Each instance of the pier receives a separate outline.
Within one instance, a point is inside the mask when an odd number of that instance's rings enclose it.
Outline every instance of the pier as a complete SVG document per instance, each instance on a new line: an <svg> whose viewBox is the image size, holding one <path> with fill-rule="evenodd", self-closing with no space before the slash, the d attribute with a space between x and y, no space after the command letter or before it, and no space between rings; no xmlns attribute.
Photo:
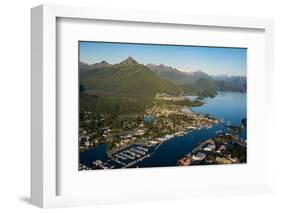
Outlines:
<svg viewBox="0 0 281 213"><path fill-rule="evenodd" d="M160 144L158 144L155 148L155 149L150 152L148 148L141 145L132 147L128 147L125 149L120 150L113 153L114 154L109 155L110 160L124 168L127 168L132 166L140 162L145 159L150 157L153 152L154 151L160 147Z"/></svg>

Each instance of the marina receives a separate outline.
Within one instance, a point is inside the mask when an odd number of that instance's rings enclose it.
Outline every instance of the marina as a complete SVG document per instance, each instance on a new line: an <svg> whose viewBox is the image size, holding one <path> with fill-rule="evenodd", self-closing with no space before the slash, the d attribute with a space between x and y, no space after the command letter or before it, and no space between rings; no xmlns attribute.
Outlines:
<svg viewBox="0 0 281 213"><path fill-rule="evenodd" d="M205 104L191 109L195 113L199 113L204 114L208 112L209 115L224 121L215 125L201 128L195 128L190 126L189 130L183 131L178 131L172 135L170 134L152 140L148 140L145 144L131 144L119 148L112 152L108 152L107 145L105 144L98 145L98 146L80 153L80 162L85 166L86 170L91 169L130 168L134 168L170 166L177 166L179 158L180 159L188 153L194 153L198 162L206 157L200 154L196 157L196 152L203 153L207 153L215 147L207 145L212 143L206 143L208 139L229 134L231 130L227 125L230 123L234 125L240 125L241 121L246 115L246 95L242 93L220 93L214 98L204 98ZM245 147L246 145L245 141L247 137L246 132L246 128L243 128L239 134L239 139L237 143L239 143ZM182 164L190 165L189 160L185 159ZM218 161L225 162L225 159L218 158ZM225 145L220 147L221 150L228 146ZM131 134L130 131L127 135Z"/></svg>
<svg viewBox="0 0 281 213"><path fill-rule="evenodd" d="M127 168L132 167L145 159L150 157L153 152L153 151L158 149L160 145L158 145L154 147L156 149L150 149L140 145L135 145L137 146L128 147L113 154L109 155L109 159L105 161L104 162L100 160L96 160L92 162L94 168L96 169L101 168L101 169L114 168Z"/></svg>

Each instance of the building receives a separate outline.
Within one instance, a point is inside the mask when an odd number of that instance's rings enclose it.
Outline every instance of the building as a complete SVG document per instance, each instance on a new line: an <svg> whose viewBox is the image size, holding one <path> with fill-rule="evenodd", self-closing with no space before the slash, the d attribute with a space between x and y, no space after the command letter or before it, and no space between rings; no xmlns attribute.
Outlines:
<svg viewBox="0 0 281 213"><path fill-rule="evenodd" d="M218 150L219 152L224 151L227 149L226 145L222 144L219 148Z"/></svg>
<svg viewBox="0 0 281 213"><path fill-rule="evenodd" d="M134 135L139 136L144 135L145 134L145 130L139 129L135 131Z"/></svg>
<svg viewBox="0 0 281 213"><path fill-rule="evenodd" d="M217 147L213 144L206 144L208 145L204 147L203 150L208 151L212 151Z"/></svg>
<svg viewBox="0 0 281 213"><path fill-rule="evenodd" d="M198 161L200 161L206 158L206 154L201 152L197 152L196 154L192 156L192 159Z"/></svg>

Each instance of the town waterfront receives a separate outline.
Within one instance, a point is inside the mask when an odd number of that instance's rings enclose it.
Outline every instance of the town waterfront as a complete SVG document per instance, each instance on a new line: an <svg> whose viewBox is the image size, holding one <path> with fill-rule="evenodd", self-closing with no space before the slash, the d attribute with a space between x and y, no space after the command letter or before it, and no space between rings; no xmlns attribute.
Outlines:
<svg viewBox="0 0 281 213"><path fill-rule="evenodd" d="M130 167L153 167L176 166L179 158L192 150L201 143L216 136L219 131L226 133L230 131L228 127L230 125L240 126L242 119L246 118L246 93L232 92L218 92L218 94L213 98L208 97L203 99L204 105L193 107L190 109L195 113L206 115L221 120L222 123L216 124L209 128L203 128L196 130L192 130L183 135L174 137L162 143L149 146L135 144L131 145L123 149L133 149L145 153L144 158L138 162L132 163ZM80 163L90 168L93 168L93 163L99 160L108 164L116 168L121 168L125 166L117 163L111 159L107 152L107 144L101 144L93 148L80 152ZM247 136L246 133L247 128L243 128L239 136L242 140L240 141L245 141ZM151 117L144 118L148 121L155 118ZM191 96L186 98L192 98Z"/></svg>

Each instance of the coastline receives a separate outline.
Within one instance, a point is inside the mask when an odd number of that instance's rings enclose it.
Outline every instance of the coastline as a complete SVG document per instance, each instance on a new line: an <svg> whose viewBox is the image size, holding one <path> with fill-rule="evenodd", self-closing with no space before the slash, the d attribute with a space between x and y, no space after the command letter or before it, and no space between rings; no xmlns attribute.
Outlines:
<svg viewBox="0 0 281 213"><path fill-rule="evenodd" d="M213 107L214 99L210 99L210 103L208 100L201 106L205 109L202 113L195 110L198 107L190 107L181 105L174 108L167 109L163 108L162 109L157 107L148 114L153 113L160 114L154 117L166 120L170 118L177 120L177 124L180 129L176 128L170 129L169 132L160 135L155 134L156 137L149 137L150 134L146 134L142 136L137 136L138 140L129 142L128 144L124 144L110 154L114 155L114 159L124 162L132 168L136 167L140 168L166 166L177 166L177 160L179 160L179 155L183 156L192 151L197 146L203 142L211 138L216 138L215 132L221 129L220 125L213 124L210 126L203 126L204 122L200 121L200 117L207 119L204 112L206 109L209 110L208 105L212 104L211 109L216 110L214 111L210 111L212 116L211 119L218 118L227 115L222 113L226 113L231 114L232 117L228 117L225 119L232 119L235 115L232 111L230 112L225 107L225 112L220 111L221 115L213 114L219 109ZM184 122L184 117L187 116L186 119L192 119L193 116L198 125L193 126L197 128L188 129L181 125L180 122ZM86 160L84 155L83 160L79 163L86 163L86 166L91 166L93 161L98 160L100 157L89 154ZM112 164L112 160L107 157L103 159L103 166L108 167L108 165L115 165L115 168L121 168L124 166L128 168L125 164L118 164L116 167L116 162ZM128 164L129 161L134 162L139 159L140 152L143 152L142 147L146 147L149 151L142 156L147 156L143 162L139 161L135 164ZM162 125L159 129L161 130L164 124L163 122L157 123L156 121L155 127L159 127L158 124ZM177 113L177 117L170 117L172 113ZM93 169L104 169L104 168L93 166ZM140 129L149 132L144 126ZM228 127L224 125L224 133ZM218 97L219 102L221 105L221 97ZM221 124L220 120L214 119L219 122L216 124ZM246 141L246 135L244 136L238 136L243 137ZM224 99L229 102L232 99ZM167 155L167 151L172 154ZM149 125L153 124L149 121ZM187 125L187 127L191 127L191 125ZM226 104L223 101L223 106ZM217 159L222 161L222 158ZM159 149L155 150L157 146ZM137 150L139 146L140 150Z"/></svg>
<svg viewBox="0 0 281 213"><path fill-rule="evenodd" d="M186 106L183 108L183 112L188 113L194 113L191 108L191 107Z"/></svg>

